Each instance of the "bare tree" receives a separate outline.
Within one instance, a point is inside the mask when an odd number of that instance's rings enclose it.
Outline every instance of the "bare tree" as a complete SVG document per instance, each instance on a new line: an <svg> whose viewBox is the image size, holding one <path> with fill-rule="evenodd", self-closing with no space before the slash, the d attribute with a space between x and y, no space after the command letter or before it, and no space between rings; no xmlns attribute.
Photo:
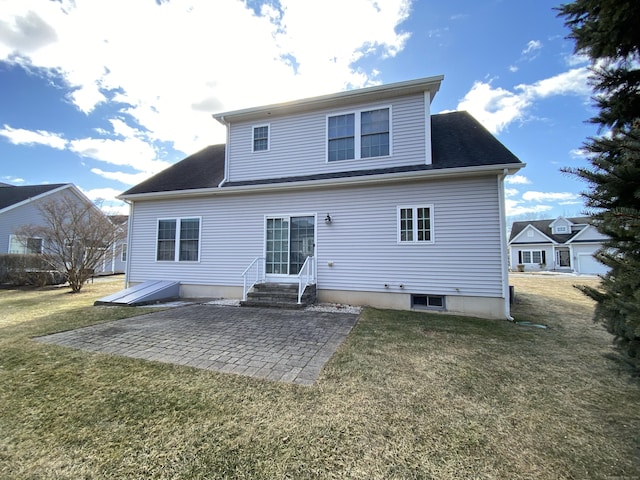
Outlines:
<svg viewBox="0 0 640 480"><path fill-rule="evenodd" d="M85 283L93 274L96 267L109 253L117 242L124 238L124 232L110 221L96 205L79 201L77 197L70 195L64 195L59 198L41 203L38 207L42 217L42 225L31 224L21 227L15 233L26 246L30 239L42 239L42 256L55 270L64 273L73 293L79 292Z"/></svg>

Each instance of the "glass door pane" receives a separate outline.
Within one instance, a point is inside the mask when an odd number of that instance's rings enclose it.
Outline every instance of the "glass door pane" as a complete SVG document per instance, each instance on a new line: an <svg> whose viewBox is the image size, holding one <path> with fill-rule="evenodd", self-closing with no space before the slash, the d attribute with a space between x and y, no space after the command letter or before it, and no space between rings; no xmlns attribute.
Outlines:
<svg viewBox="0 0 640 480"><path fill-rule="evenodd" d="M315 219L312 215L307 217L291 217L290 248L289 273L296 276L300 271L307 257L314 255L315 239L314 233Z"/></svg>
<svg viewBox="0 0 640 480"><path fill-rule="evenodd" d="M289 258L289 220L285 218L272 218L267 219L266 232L266 274L288 274Z"/></svg>

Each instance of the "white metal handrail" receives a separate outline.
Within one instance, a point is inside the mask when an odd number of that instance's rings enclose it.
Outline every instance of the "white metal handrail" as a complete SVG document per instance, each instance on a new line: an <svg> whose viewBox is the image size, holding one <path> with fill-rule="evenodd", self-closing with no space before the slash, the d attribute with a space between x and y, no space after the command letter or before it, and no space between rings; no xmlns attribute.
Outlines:
<svg viewBox="0 0 640 480"><path fill-rule="evenodd" d="M298 278L299 289L298 290L298 304L301 304L301 299L303 294L306 287L315 283L315 262L313 256L308 256L305 261L297 276Z"/></svg>
<svg viewBox="0 0 640 480"><path fill-rule="evenodd" d="M251 263L244 271L242 275L243 277L243 301L246 301L248 291L257 283L261 280L264 280L264 274L262 266L264 265L264 257L258 257L251 262ZM254 274L249 280L248 277L253 273Z"/></svg>

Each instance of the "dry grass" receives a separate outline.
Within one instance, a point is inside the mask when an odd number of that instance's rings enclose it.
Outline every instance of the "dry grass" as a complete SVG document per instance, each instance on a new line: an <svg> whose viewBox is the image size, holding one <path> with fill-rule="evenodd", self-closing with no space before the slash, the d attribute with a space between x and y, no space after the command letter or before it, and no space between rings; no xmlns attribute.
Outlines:
<svg viewBox="0 0 640 480"><path fill-rule="evenodd" d="M28 292L0 292L0 312L13 307L10 320L0 328L0 478L367 478L597 479L640 478L638 384L603 355L611 351L611 338L590 320L592 304L570 285L582 278L526 276L512 278L518 300L513 312L518 319L548 324L548 330L517 326L512 323L418 313L366 309L352 334L325 368L317 386L303 387L150 362L82 352L33 342L30 336L133 314L132 310L89 307L94 298L108 293L105 284L76 296L39 291L37 299ZM48 302L51 314L42 315L40 302ZM19 312L33 310L34 317Z"/></svg>

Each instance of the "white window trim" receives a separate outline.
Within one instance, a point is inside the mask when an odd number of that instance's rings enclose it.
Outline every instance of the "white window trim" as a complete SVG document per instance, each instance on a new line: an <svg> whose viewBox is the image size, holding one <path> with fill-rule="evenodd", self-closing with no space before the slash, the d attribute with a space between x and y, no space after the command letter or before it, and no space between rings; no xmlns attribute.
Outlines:
<svg viewBox="0 0 640 480"><path fill-rule="evenodd" d="M10 255L11 253L11 246L14 241L14 238L17 243L24 244L18 240L19 236L18 235L10 234L9 237L9 242L7 247L7 251ZM44 249L44 241L45 240L40 237L28 237L28 239L34 239L41 240L41 251L38 253L41 254ZM23 249L26 250L27 246L23 244ZM18 253L24 255L29 253Z"/></svg>
<svg viewBox="0 0 640 480"><path fill-rule="evenodd" d="M569 233L569 228L565 225L559 225L554 227L554 233L559 234L564 234Z"/></svg>
<svg viewBox="0 0 640 480"><path fill-rule="evenodd" d="M397 218L397 243L400 245L412 245L435 244L434 212L434 204L421 204L419 205L401 205L397 207L396 220ZM417 240L417 210L420 208L428 208L430 212L430 240ZM413 241L401 241L401 209L412 209L413 227Z"/></svg>
<svg viewBox="0 0 640 480"><path fill-rule="evenodd" d="M380 105L354 110L335 112L326 115L325 126L325 162L329 164L384 158L392 157L393 153L393 137L392 126L393 124L392 105ZM376 157L361 157L361 113L372 111L386 109L389 109L389 154ZM329 161L329 118L350 114L354 114L354 158L341 160Z"/></svg>
<svg viewBox="0 0 640 480"><path fill-rule="evenodd" d="M253 153L260 153L270 151L270 146L271 128L269 123L264 124L253 125L251 131L251 149ZM262 127L267 127L267 146L266 150L255 150L255 130Z"/></svg>
<svg viewBox="0 0 640 480"><path fill-rule="evenodd" d="M158 218L156 224L155 247L155 253L154 258L156 263L189 263L193 264L200 263L201 259L201 249L202 241L201 243L202 229L202 217L198 216L188 216L184 217L172 217ZM182 220L191 220L196 218L199 222L198 249L198 260L179 260L180 244L180 228ZM158 243L159 223L162 221L172 221L170 220L176 221L176 232L174 252L174 260L158 260Z"/></svg>
<svg viewBox="0 0 640 480"><path fill-rule="evenodd" d="M526 250L520 250L522 259L523 260L522 264L529 265L539 265L542 263L543 253L544 249L530 249ZM533 262L533 253L535 252L539 252L541 261L539 262ZM529 253L530 258L531 262L524 262L524 256L525 252Z"/></svg>

